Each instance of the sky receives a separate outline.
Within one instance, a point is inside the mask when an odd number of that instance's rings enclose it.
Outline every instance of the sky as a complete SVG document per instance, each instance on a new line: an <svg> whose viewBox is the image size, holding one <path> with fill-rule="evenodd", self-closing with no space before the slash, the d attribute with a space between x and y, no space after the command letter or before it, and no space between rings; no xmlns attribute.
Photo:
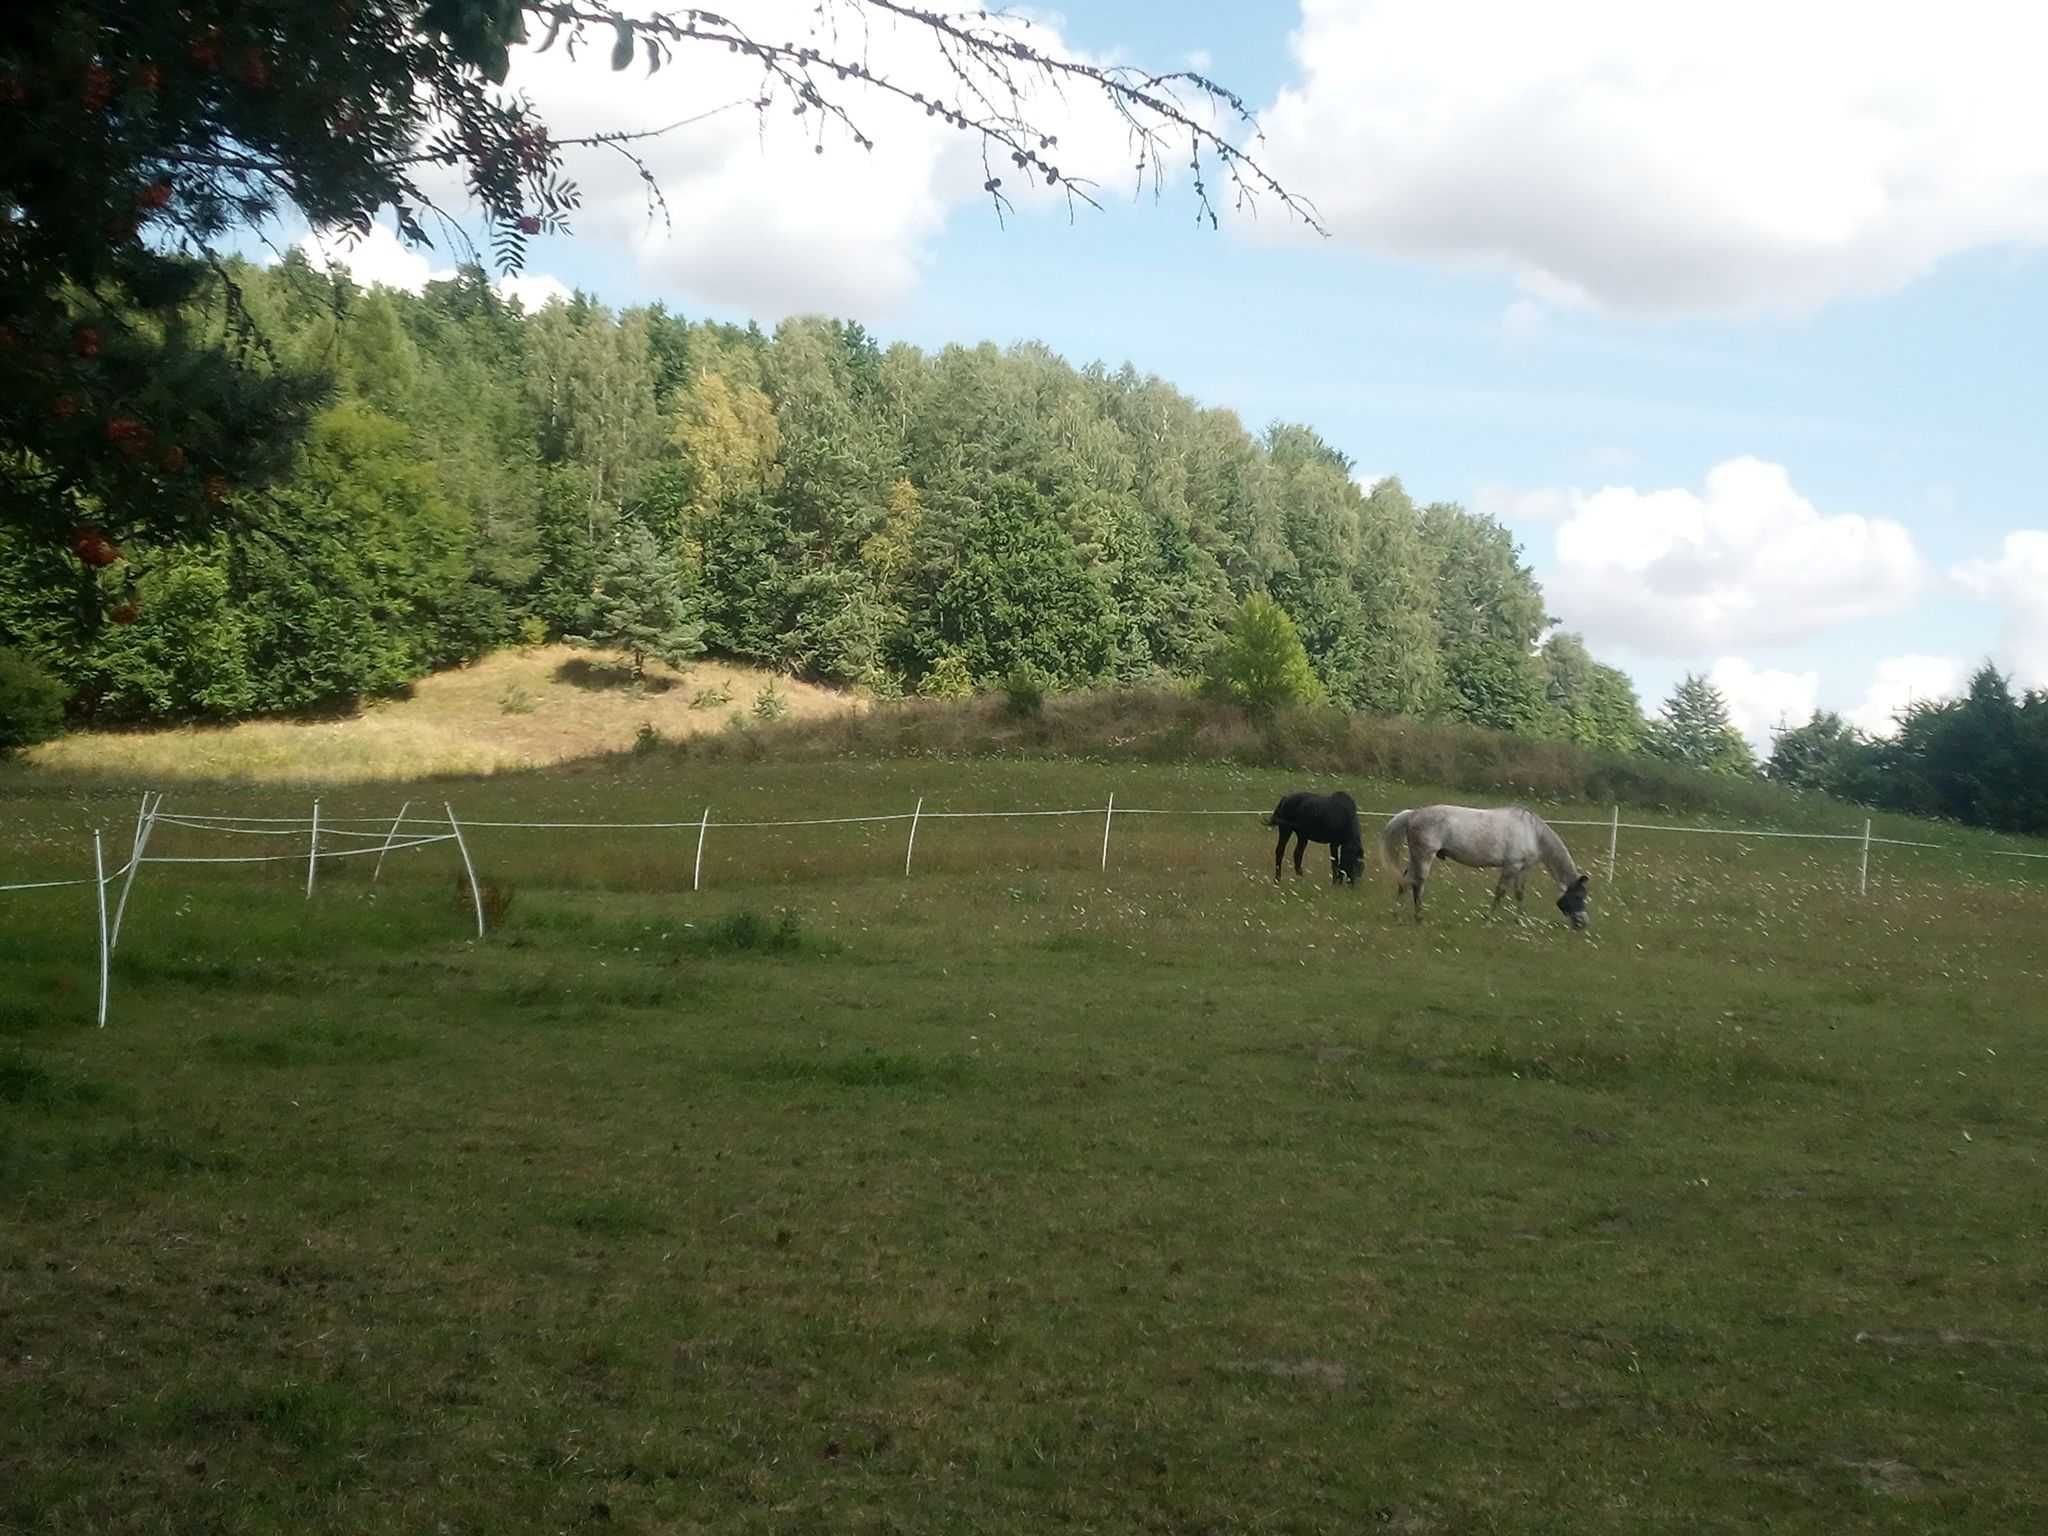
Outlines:
<svg viewBox="0 0 2048 1536"><path fill-rule="evenodd" d="M1395 474L1417 502L1449 499L1500 518L1515 534L1557 620L1630 675L1652 711L1688 671L1710 675L1753 742L1824 707L1880 733L1909 700L1944 696L1987 659L2027 686L2048 686L2048 434L2039 425L2038 345L2048 318L2048 98L2032 75L2048 41L2048 11L1958 0L1940 15L1889 0L1665 7L1635 1L1373 0L1106 0L1062 14L1032 12L1031 41L1091 61L1201 70L1239 93L1258 120L1257 159L1318 209L1327 234L1307 230L1273 203L1200 227L1184 172L1139 194L1126 135L1099 102L1038 92L1027 105L1060 138L1049 159L1102 185L1100 213L1005 179L1019 208L998 222L968 139L915 109L842 95L876 146L867 152L783 106L756 118L758 77L721 53L612 74L606 34L579 54L520 52L509 84L530 93L557 135L698 119L650 146L669 218L651 217L639 177L616 156L571 160L585 199L573 236L536 239L516 290L531 304L575 286L617 307L659 299L688 317L759 320L818 312L859 320L886 342L1043 341L1076 362L1129 363L1260 429L1276 419L1308 422L1372 476ZM939 65L914 31L877 20L857 44L840 0L841 37L896 80L937 83ZM386 233L349 255L359 278L416 287L451 257L404 250ZM815 0L734 0L724 8L761 36L805 36Z"/></svg>

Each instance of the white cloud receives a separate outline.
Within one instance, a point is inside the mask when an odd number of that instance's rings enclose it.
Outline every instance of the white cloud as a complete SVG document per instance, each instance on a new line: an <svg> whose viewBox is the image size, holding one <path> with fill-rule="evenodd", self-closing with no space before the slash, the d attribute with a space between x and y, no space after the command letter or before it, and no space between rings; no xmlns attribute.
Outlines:
<svg viewBox="0 0 2048 1536"><path fill-rule="evenodd" d="M338 232L306 235L296 244L315 268L326 272L344 268L361 287L381 286L417 294L430 282L454 277L454 268L434 269L429 252L412 250L403 244L390 226L376 222L365 237L350 244L345 234Z"/></svg>
<svg viewBox="0 0 2048 1536"><path fill-rule="evenodd" d="M551 300L568 301L574 297L571 288L559 279L547 273L523 272L499 277L493 283L494 290L504 299L517 298L529 313L538 312Z"/></svg>
<svg viewBox="0 0 2048 1536"><path fill-rule="evenodd" d="M450 280L456 275L454 267L435 267L432 257L441 253L408 248L390 225L374 223L368 235L350 244L342 233L335 231L304 235L295 245L315 268L323 271L346 270L353 281L364 288L381 286L419 295L429 282ZM567 300L573 296L569 286L550 274L528 271L496 277L492 286L502 298L518 297L529 311L539 310L551 297Z"/></svg>
<svg viewBox="0 0 2048 1536"><path fill-rule="evenodd" d="M1544 523L1560 523L1571 516L1579 493L1556 489L1519 491L1507 486L1489 484L1478 487L1473 497L1473 509L1510 527Z"/></svg>
<svg viewBox="0 0 2048 1536"><path fill-rule="evenodd" d="M875 316L907 296L919 281L930 244L953 211L966 205L991 218L979 137L858 82L824 79L828 98L844 106L876 147L865 151L815 109L798 117L782 99L760 116L747 104L763 93L760 68L720 47L684 47L653 77L640 64L616 73L608 67L610 31L592 35L572 60L565 40L546 53L516 49L507 88L527 94L557 139L602 131L643 133L704 113L704 119L634 144L665 196L672 227L650 211L646 186L634 166L611 151L573 151L566 168L583 196L572 223L577 239L629 252L644 279L697 301L738 306L767 321L810 309ZM875 75L949 103L957 93L926 27L869 12L851 35L829 32L834 12L809 0L754 0L743 14L747 29L759 37L810 42L829 54L862 60ZM1046 156L1066 174L1096 178L1122 192L1132 171L1125 132L1111 111L1075 89L1065 102L1026 71L1018 72L1027 92L1021 116L1058 134ZM1022 213L1065 208L1062 193L1033 185L1005 158L991 168ZM1073 56L1055 25L1039 20L1028 29L1032 47Z"/></svg>
<svg viewBox="0 0 2048 1536"><path fill-rule="evenodd" d="M1955 0L1934 22L1925 7L1852 0L1729 0L1710 8L1589 0L1558 6L1503 0L1304 0L1293 45L1298 77L1262 115L1267 162L1284 181L1314 198L1341 239L1380 254L1503 270L1534 298L1639 311L1802 309L1845 296L1891 291L1963 250L2048 241L2048 98L2035 77L2048 41L2048 10L1996 0Z"/></svg>
<svg viewBox="0 0 2048 1536"><path fill-rule="evenodd" d="M1707 677L1727 702L1731 722L1761 755L1769 752L1773 735L1779 730L1806 724L1814 714L1819 688L1819 674L1811 671L1798 673L1758 668L1740 656L1724 656L1713 663Z"/></svg>
<svg viewBox="0 0 2048 1536"><path fill-rule="evenodd" d="M1888 737L1895 733L1898 715L1914 702L1935 701L1955 695L1964 683L1966 670L1962 662L1954 657L1910 654L1887 658L1878 663L1861 703L1844 714L1847 721L1869 736Z"/></svg>
<svg viewBox="0 0 2048 1536"><path fill-rule="evenodd" d="M1595 492L1492 493L1495 504L1551 519L1564 510L1556 531L1553 568L1544 581L1553 611L1597 649L1611 644L1641 655L1685 659L1705 654L1732 654L1800 641L1846 622L1900 611L1919 596L1927 573L1908 530L1896 522L1850 514L1824 514L1793 488L1784 467L1742 456L1714 466L1701 489L1608 487Z"/></svg>
<svg viewBox="0 0 2048 1536"><path fill-rule="evenodd" d="M1967 591L1998 604L2002 608L1998 660L2023 688L2048 687L2048 531L2020 530L2006 534L1997 560L1973 560L1954 567L1950 575Z"/></svg>

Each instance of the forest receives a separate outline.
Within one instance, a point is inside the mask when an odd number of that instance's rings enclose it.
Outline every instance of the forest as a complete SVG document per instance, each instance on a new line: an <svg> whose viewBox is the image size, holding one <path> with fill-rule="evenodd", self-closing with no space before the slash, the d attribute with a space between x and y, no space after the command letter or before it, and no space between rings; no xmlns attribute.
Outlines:
<svg viewBox="0 0 2048 1536"><path fill-rule="evenodd" d="M1414 505L1396 480L1361 489L1347 457L1301 424L1260 433L1131 368L1074 367L1041 346L883 347L859 325L805 318L762 330L688 321L657 306L614 313L582 298L529 314L496 298L475 268L413 294L335 286L295 253L275 267L234 272L246 308L290 368L324 368L336 382L288 477L241 508L243 532L142 552L94 573L62 549L21 541L0 560L0 639L55 672L81 720L115 722L298 711L378 693L506 642L581 635L594 624L593 598L654 594L644 625L654 652L679 660L702 648L808 678L894 692L954 693L991 685L1023 665L1058 689L1193 676L1245 595L1266 592L1292 617L1325 697L1346 709L1460 720L1628 750L1644 729L1630 684L1567 634L1548 638L1542 594L1503 527L1451 504Z"/></svg>
<svg viewBox="0 0 2048 1536"><path fill-rule="evenodd" d="M2020 831L2048 830L2048 704L1986 669L1963 702L1918 709L1895 739L1871 743L1827 715L1789 732L1760 766L1709 683L1689 677L1647 721L1628 678L1556 626L1507 529L1452 502L1414 503L1396 478L1362 486L1348 457L1305 424L1275 423L1259 433L1132 367L1074 366L1040 345L884 346L858 323L801 317L774 329L690 321L658 304L615 313L581 295L528 314L471 266L415 295L331 277L294 252L273 267L230 266L224 276L283 376L324 375L334 383L282 478L238 497L234 525L104 562L0 526L0 738L25 739L26 698L85 725L229 718L340 707L505 645L567 638L677 663L707 652L879 695L961 696L1027 674L1048 689L1180 683L1203 677L1249 597L1271 598L1300 640L1312 697L1349 711L1461 722L1618 753L1644 751L1723 774L1766 776L1870 803Z"/></svg>

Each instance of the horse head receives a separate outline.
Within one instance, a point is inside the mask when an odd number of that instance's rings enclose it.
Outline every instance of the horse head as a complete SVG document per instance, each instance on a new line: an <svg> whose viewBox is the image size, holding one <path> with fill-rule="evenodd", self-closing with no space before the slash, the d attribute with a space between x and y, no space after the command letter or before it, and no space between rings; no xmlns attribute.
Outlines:
<svg viewBox="0 0 2048 1536"><path fill-rule="evenodd" d="M1588 901L1589 875L1582 873L1563 892L1557 902L1557 908L1566 915L1572 928L1580 930L1589 926Z"/></svg>
<svg viewBox="0 0 2048 1536"><path fill-rule="evenodd" d="M1362 842L1347 844L1338 850L1337 863L1341 879L1347 884L1356 884L1362 875L1364 863L1364 852Z"/></svg>

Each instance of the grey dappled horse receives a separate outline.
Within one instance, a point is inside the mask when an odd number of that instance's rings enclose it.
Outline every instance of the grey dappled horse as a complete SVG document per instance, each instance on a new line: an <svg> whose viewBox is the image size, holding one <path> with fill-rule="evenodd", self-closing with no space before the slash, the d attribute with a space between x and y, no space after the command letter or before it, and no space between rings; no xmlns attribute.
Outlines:
<svg viewBox="0 0 2048 1536"><path fill-rule="evenodd" d="M1422 891L1432 865L1440 857L1475 868L1497 868L1502 872L1494 894L1493 909L1511 892L1520 905L1528 872L1540 864L1562 888L1557 904L1575 930L1588 927L1588 876L1578 869L1561 837L1537 815L1523 807L1477 808L1440 804L1405 810L1391 818L1382 831L1379 845L1384 858L1402 871L1398 892L1412 892L1416 921L1421 921ZM1397 854L1405 848L1405 863Z"/></svg>

